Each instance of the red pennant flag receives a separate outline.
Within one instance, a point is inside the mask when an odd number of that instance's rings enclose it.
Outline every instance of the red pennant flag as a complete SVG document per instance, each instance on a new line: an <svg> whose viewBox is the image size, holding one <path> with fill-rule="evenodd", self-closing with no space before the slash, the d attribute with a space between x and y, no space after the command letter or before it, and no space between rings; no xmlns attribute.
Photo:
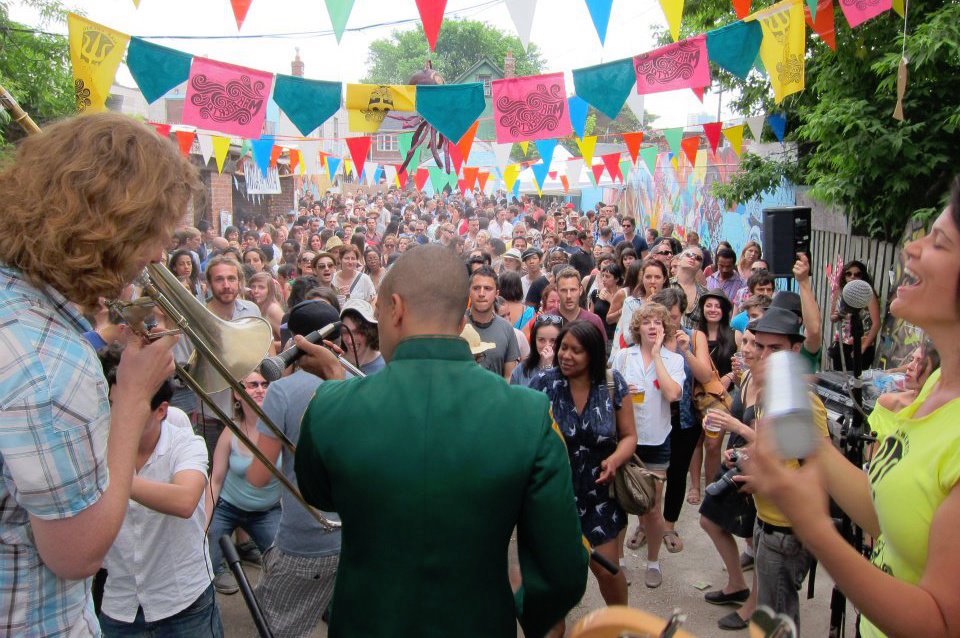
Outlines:
<svg viewBox="0 0 960 638"><path fill-rule="evenodd" d="M401 170L401 164L395 165L397 172L397 177L400 184L401 189L405 189L407 184L409 175L406 170Z"/></svg>
<svg viewBox="0 0 960 638"><path fill-rule="evenodd" d="M478 180L481 191L485 191L485 186L489 177L490 173L489 171L480 171L478 174Z"/></svg>
<svg viewBox="0 0 960 638"><path fill-rule="evenodd" d="M425 184L429 177L429 171L424 168L419 168L416 172L414 176L414 182L416 187L418 191L422 191Z"/></svg>
<svg viewBox="0 0 960 638"><path fill-rule="evenodd" d="M456 144L465 162L468 159L475 137L479 124L479 120L472 125Z"/></svg>
<svg viewBox="0 0 960 638"><path fill-rule="evenodd" d="M620 181L623 182L623 178L619 166L620 158L621 154L619 152L601 155L601 159L612 181L614 181L619 177Z"/></svg>
<svg viewBox="0 0 960 638"><path fill-rule="evenodd" d="M569 184L568 179L566 175L560 175L560 180L563 186L564 192L565 194L569 192Z"/></svg>
<svg viewBox="0 0 960 638"><path fill-rule="evenodd" d="M599 165L595 165L591 167L596 182L599 183L599 182L604 170L604 165L603 164Z"/></svg>
<svg viewBox="0 0 960 638"><path fill-rule="evenodd" d="M557 175L557 171L549 171L548 174L549 178L554 179L556 179Z"/></svg>
<svg viewBox="0 0 960 638"><path fill-rule="evenodd" d="M277 166L277 162L284 149L280 146L274 145L271 151L270 166L275 168Z"/></svg>
<svg viewBox="0 0 960 638"><path fill-rule="evenodd" d="M252 4L252 0L231 0L231 4L236 21L238 30L240 30L244 21L250 6Z"/></svg>
<svg viewBox="0 0 960 638"><path fill-rule="evenodd" d="M691 87L691 89L702 104L704 99L705 87Z"/></svg>
<svg viewBox="0 0 960 638"><path fill-rule="evenodd" d="M300 151L296 149L290 149L289 154L289 159L290 171L295 174L300 161Z"/></svg>
<svg viewBox="0 0 960 638"><path fill-rule="evenodd" d="M365 136L353 137L344 138L350 152L352 161L355 167L358 178L361 173L369 151L373 137Z"/></svg>
<svg viewBox="0 0 960 638"><path fill-rule="evenodd" d="M623 138L635 166L636 165L640 148L643 140L643 132L632 132L630 133L624 133Z"/></svg>
<svg viewBox="0 0 960 638"><path fill-rule="evenodd" d="M751 10L752 0L731 0L736 13L738 19L742 19L749 15Z"/></svg>
<svg viewBox="0 0 960 638"><path fill-rule="evenodd" d="M447 146L450 159L454 170L454 174L459 175L461 170L461 167L464 161L464 157L462 154L460 148L456 145L452 144Z"/></svg>
<svg viewBox="0 0 960 638"><path fill-rule="evenodd" d="M195 136L195 132L191 131L176 131L175 134L180 151L185 156L189 156L190 152Z"/></svg>
<svg viewBox="0 0 960 638"><path fill-rule="evenodd" d="M716 154L722 133L723 122L715 122L713 123L709 123L703 124L703 128L713 153Z"/></svg>
<svg viewBox="0 0 960 638"><path fill-rule="evenodd" d="M700 141L699 136L684 139L681 143L681 146L687 158L692 166L696 166L696 159Z"/></svg>
<svg viewBox="0 0 960 638"><path fill-rule="evenodd" d="M465 193L467 191L466 184L466 180L461 178L457 180L457 184L458 188L461 193Z"/></svg>
<svg viewBox="0 0 960 638"><path fill-rule="evenodd" d="M154 128L158 135L164 138L168 138L170 134L171 130L171 125L162 123L155 123L151 122L150 125Z"/></svg>
<svg viewBox="0 0 960 638"><path fill-rule="evenodd" d="M428 44L431 52L435 50L436 42L441 25L446 3L447 0L415 0L418 8Z"/></svg>
<svg viewBox="0 0 960 638"><path fill-rule="evenodd" d="M833 0L819 0L815 20L812 17L808 6L804 3L804 9L806 21L812 30L815 31L828 47L836 52L835 31L835 21L833 4Z"/></svg>
<svg viewBox="0 0 960 638"><path fill-rule="evenodd" d="M473 189L479 175L479 168L475 167L463 167L463 180L466 185L466 190L471 190Z"/></svg>

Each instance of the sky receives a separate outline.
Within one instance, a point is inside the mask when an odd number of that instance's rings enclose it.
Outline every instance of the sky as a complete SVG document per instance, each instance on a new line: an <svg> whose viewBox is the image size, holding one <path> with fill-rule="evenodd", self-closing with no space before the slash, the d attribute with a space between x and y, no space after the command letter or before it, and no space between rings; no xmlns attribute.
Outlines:
<svg viewBox="0 0 960 638"><path fill-rule="evenodd" d="M417 28L414 21L399 25L373 26L395 21L420 19L414 0L356 0L341 43L337 44L323 0L254 0L239 33L229 0L140 0L139 10L131 0L65 0L65 5L108 27L136 36L231 36L223 39L150 39L154 42L193 54L276 73L290 73L290 63L298 46L307 78L357 83L366 73L368 45L376 39L388 37L392 31ZM614 0L605 45L601 45L583 0L538 0L530 41L538 46L545 62L544 72L566 72L568 93L573 89L571 70L638 54L655 48L653 28L667 25L657 0ZM718 112L718 95L708 92L702 105L689 89L646 96L645 110L660 117L649 124L658 127L686 126L689 115ZM483 21L511 33L516 31L503 0L448 0L444 18L459 17ZM10 17L24 24L41 27L37 12L16 1L10 7ZM121 85L136 86L123 64L115 77ZM232 36L259 34L298 34L267 38L239 39ZM66 33L65 23L46 25L45 30ZM720 110L723 119L734 117L726 107ZM357 32L348 29L370 26ZM330 32L321 35L304 32Z"/></svg>

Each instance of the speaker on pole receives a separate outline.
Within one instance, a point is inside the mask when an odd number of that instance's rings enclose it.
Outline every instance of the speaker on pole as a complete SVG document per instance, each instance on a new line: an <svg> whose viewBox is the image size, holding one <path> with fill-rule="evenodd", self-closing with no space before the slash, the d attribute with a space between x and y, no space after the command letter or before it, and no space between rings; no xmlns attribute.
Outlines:
<svg viewBox="0 0 960 638"><path fill-rule="evenodd" d="M762 210L764 227L763 248L763 255L769 266L770 273L776 277L792 277L792 269L798 252L810 253L811 225L811 207L773 207Z"/></svg>

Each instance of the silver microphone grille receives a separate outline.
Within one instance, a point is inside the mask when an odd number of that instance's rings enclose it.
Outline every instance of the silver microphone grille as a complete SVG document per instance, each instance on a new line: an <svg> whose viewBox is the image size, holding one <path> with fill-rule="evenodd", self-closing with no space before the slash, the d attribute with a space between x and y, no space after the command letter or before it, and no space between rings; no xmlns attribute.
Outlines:
<svg viewBox="0 0 960 638"><path fill-rule="evenodd" d="M263 359L260 365L260 373L266 381L271 382L279 380L282 376L286 365L282 358L276 356Z"/></svg>
<svg viewBox="0 0 960 638"><path fill-rule="evenodd" d="M863 280L858 279L849 282L844 287L842 291L842 298L844 302L849 308L860 309L866 308L873 294L873 290L869 283Z"/></svg>

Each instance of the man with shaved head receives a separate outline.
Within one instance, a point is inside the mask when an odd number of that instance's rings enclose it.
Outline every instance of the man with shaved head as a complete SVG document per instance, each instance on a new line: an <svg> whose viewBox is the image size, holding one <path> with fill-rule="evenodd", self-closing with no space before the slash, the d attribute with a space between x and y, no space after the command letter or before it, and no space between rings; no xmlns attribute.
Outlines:
<svg viewBox="0 0 960 638"><path fill-rule="evenodd" d="M527 636L543 636L581 599L586 583L587 555L583 547L565 447L550 414L547 396L508 383L477 365L465 340L459 338L468 296L468 279L462 261L451 251L437 244L411 248L394 264L381 285L376 306L381 352L388 365L374 376L346 380L336 358L328 350L297 338L297 345L306 351L300 366L330 381L320 385L303 419L294 468L305 500L322 510L338 512L342 523L342 548L331 611L330 636L515 637L517 620ZM508 543L516 526L523 588L514 599L508 579Z"/></svg>

